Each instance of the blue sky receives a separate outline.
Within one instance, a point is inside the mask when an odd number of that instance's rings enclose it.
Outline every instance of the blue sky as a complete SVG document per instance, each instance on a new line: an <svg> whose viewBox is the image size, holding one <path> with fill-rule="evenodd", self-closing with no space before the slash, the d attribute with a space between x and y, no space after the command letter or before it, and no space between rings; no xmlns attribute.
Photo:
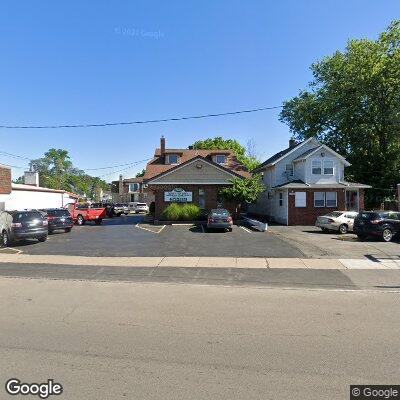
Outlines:
<svg viewBox="0 0 400 400"><path fill-rule="evenodd" d="M348 38L374 38L389 25L390 21L400 17L400 2L396 0L344 0L222 1L64 1L2 1L0 16L0 46L2 57L0 65L0 125L90 123L153 119L222 112L276 105L298 93L311 80L310 63L345 47ZM69 149L74 164L82 169L124 164L151 157L162 133L167 137L167 147L186 147L196 140L216 136L238 139L243 145L252 138L262 159L285 147L290 136L288 128L278 120L278 110L236 116L158 124L82 129L38 130L0 130L0 150L30 158L38 158L50 147ZM27 160L0 155L0 162L24 167ZM119 168L108 170L90 171L95 175L111 174L103 178L110 180L117 177ZM124 176L133 176L144 164L123 172ZM22 169L13 169L14 178L21 174Z"/></svg>

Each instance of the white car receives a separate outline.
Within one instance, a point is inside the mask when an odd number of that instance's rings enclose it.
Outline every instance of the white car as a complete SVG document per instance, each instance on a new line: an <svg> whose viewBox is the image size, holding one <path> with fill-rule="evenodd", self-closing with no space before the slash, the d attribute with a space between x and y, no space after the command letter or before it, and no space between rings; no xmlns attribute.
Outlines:
<svg viewBox="0 0 400 400"><path fill-rule="evenodd" d="M0 211L0 236L1 240L0 243L0 247L7 247L9 244L9 239L11 234L12 222L12 217L10 213L4 211L4 212Z"/></svg>
<svg viewBox="0 0 400 400"><path fill-rule="evenodd" d="M138 213L148 213L149 211L149 207L146 203L134 202L131 209L137 214Z"/></svg>
<svg viewBox="0 0 400 400"><path fill-rule="evenodd" d="M315 225L321 229L326 232L331 231L335 231L344 234L350 231L353 231L354 220L358 214L358 212L350 211L334 211L330 213L323 216L319 216L316 221Z"/></svg>

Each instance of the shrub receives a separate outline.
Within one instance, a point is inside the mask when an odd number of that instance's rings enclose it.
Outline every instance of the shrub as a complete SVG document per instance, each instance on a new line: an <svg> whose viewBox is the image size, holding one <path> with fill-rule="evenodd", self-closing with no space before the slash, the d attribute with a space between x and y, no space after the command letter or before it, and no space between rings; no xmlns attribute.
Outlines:
<svg viewBox="0 0 400 400"><path fill-rule="evenodd" d="M182 206L181 207L181 219L190 221L197 220L199 219L201 212L200 208L197 205L193 204L186 204Z"/></svg>
<svg viewBox="0 0 400 400"><path fill-rule="evenodd" d="M201 212L200 208L196 205L192 204L186 204L180 205L175 203L171 203L163 212L163 219L167 220L176 221L187 221L196 220L200 218Z"/></svg>
<svg viewBox="0 0 400 400"><path fill-rule="evenodd" d="M178 204L174 203L171 203L163 212L163 218L167 220L169 220L176 221L180 219L180 213L181 215L180 207Z"/></svg>
<svg viewBox="0 0 400 400"><path fill-rule="evenodd" d="M149 208L149 213L150 215L154 215L155 213L155 202L151 202Z"/></svg>

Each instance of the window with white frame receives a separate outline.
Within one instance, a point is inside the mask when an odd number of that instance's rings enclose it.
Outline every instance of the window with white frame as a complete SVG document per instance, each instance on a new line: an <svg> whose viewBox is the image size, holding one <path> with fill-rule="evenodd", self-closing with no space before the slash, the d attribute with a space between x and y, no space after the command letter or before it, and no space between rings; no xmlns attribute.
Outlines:
<svg viewBox="0 0 400 400"><path fill-rule="evenodd" d="M285 168L287 176L291 176L291 178L294 174L293 164L292 163L290 164L286 164L286 167Z"/></svg>
<svg viewBox="0 0 400 400"><path fill-rule="evenodd" d="M139 184L137 183L130 183L129 186L129 192L138 192L139 190Z"/></svg>
<svg viewBox="0 0 400 400"><path fill-rule="evenodd" d="M334 165L333 161L326 160L325 159L323 163L324 175L333 175L334 173Z"/></svg>
<svg viewBox="0 0 400 400"><path fill-rule="evenodd" d="M219 164L226 164L226 156L224 155L216 155L215 160L216 163Z"/></svg>
<svg viewBox="0 0 400 400"><path fill-rule="evenodd" d="M337 207L337 192L326 192L326 207Z"/></svg>
<svg viewBox="0 0 400 400"><path fill-rule="evenodd" d="M283 194L281 191L279 194L279 206L283 206Z"/></svg>
<svg viewBox="0 0 400 400"><path fill-rule="evenodd" d="M312 163L312 174L315 175L321 175L322 173L322 162L319 160L313 160Z"/></svg>
<svg viewBox="0 0 400 400"><path fill-rule="evenodd" d="M314 192L314 207L325 207L325 192Z"/></svg>
<svg viewBox="0 0 400 400"><path fill-rule="evenodd" d="M306 192L295 192L295 207L306 207Z"/></svg>
<svg viewBox="0 0 400 400"><path fill-rule="evenodd" d="M168 160L167 160L169 164L178 164L179 158L177 154L171 154L167 156Z"/></svg>

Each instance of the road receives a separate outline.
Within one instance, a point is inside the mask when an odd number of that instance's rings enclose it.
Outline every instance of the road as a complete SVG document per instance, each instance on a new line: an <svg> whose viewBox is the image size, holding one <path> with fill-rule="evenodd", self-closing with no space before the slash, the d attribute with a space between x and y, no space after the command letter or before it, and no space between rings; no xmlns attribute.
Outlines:
<svg viewBox="0 0 400 400"><path fill-rule="evenodd" d="M400 311L399 293L357 290L353 291L298 289L294 290L178 284L107 282L0 278L0 381L4 382L12 376L27 382L40 382L52 378L63 385L64 392L60 399L82 400L101 399L247 399L327 399L331 400L348 398L349 385L353 383L398 383ZM13 398L1 392L0 399Z"/></svg>

